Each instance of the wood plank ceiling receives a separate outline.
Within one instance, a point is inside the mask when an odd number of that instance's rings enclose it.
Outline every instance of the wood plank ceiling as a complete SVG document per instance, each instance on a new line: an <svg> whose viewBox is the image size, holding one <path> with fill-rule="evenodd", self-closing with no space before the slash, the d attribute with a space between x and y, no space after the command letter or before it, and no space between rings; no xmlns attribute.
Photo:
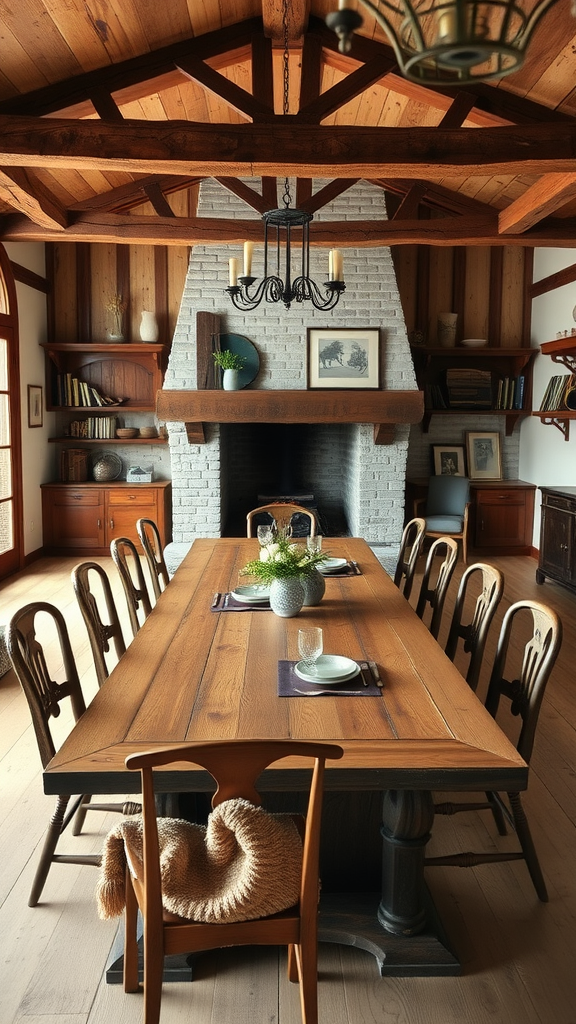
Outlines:
<svg viewBox="0 0 576 1024"><path fill-rule="evenodd" d="M282 114L282 17L280 0L173 0L162 4L132 0L22 0L1 6L0 61L0 240L66 240L164 244L236 242L262 238L261 220L227 221L175 215L170 196L210 175L260 213L279 204L284 175L297 178L296 204L313 213L362 177L387 190L391 219L386 222L347 223L345 240L338 224L312 222L311 241L317 245L452 244L576 245L576 23L570 12L570 0L558 0L535 33L524 68L496 85L467 85L462 92L411 84L399 75L394 55L379 27L368 15L349 55L343 56L323 19L337 0L289 0L290 78L289 115Z"/></svg>

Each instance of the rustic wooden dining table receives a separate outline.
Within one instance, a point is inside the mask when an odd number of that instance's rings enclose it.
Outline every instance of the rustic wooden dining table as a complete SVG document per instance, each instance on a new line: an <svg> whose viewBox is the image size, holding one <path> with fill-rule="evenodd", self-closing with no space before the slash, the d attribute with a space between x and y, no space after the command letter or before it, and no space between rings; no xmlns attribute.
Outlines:
<svg viewBox="0 0 576 1024"><path fill-rule="evenodd" d="M382 974L410 975L457 974L461 966L442 929L424 881L424 858L434 819L433 790L525 790L528 768L389 577L366 542L357 538L330 538L323 541L330 554L356 564L357 574L326 577L326 592L319 606L303 608L295 618L282 618L262 608L216 611L217 597L244 582L239 570L258 552L256 539L197 539L135 639L44 772L45 793L134 793L139 780L123 766L127 754L173 742L272 737L334 741L344 747L344 759L327 764L321 867L320 940L355 944L374 954ZM376 663L384 686L375 693L373 685L354 696L279 696L279 662L298 661L297 632L304 625L322 626L325 652ZM265 771L259 786L271 808L283 808L302 798L309 776L303 762L293 758ZM159 773L158 790L199 800L213 789L212 779L203 770L175 764Z"/></svg>

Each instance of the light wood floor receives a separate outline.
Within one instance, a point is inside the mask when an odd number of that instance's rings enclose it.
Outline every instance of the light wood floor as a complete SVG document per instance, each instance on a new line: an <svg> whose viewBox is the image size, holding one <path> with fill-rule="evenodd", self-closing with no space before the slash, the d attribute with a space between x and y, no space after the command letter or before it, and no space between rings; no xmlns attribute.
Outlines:
<svg viewBox="0 0 576 1024"><path fill-rule="evenodd" d="M495 638L505 607L521 597L533 596L556 607L564 622L564 645L545 697L525 803L551 896L548 905L539 904L523 862L487 865L473 869L429 868L428 882L464 969L460 978L379 978L373 958L364 951L333 945L321 945L319 999L321 1024L576 1024L576 874L576 767L574 670L576 665L575 598L558 585L535 586L533 559L514 558L493 559L506 574L505 597L498 614L479 692L483 696ZM42 793L39 759L26 705L12 672L0 679L0 944L0 1024L137 1024L141 1019L141 998L103 983L103 972L116 924L97 920L93 900L95 868L60 865L52 867L41 904L29 910L27 898L43 833L53 802ZM200 957L194 984L164 985L161 1023L172 1024L193 1020L203 1024L300 1024L297 988L286 981L283 950L220 950ZM69 574L75 560L44 559L0 586L0 623L28 600L49 599L65 612L88 699L96 689L85 630L75 605ZM488 818L473 813L437 820L429 852L510 847L514 837L499 839ZM99 849L102 836L115 821L112 815L92 814L86 834L66 841L81 850ZM453 582L440 639L442 643L456 586ZM110 559L99 559L114 580L115 570Z"/></svg>

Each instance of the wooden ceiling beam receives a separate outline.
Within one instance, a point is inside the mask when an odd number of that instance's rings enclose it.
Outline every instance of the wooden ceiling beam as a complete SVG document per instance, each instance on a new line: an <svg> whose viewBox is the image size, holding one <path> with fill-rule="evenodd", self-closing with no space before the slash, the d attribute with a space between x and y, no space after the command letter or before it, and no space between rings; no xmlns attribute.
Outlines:
<svg viewBox="0 0 576 1024"><path fill-rule="evenodd" d="M244 125L125 120L121 125L94 120L72 121L0 115L0 165L33 167L114 170L128 173L245 176L286 176L319 177L437 179L447 175L575 173L576 165L576 125L511 126L486 130L426 128L322 127L296 123L293 117L278 118L276 123Z"/></svg>
<svg viewBox="0 0 576 1024"><path fill-rule="evenodd" d="M229 221L218 218L189 218L93 213L79 215L63 232L40 227L22 215L9 215L0 220L0 241L61 241L159 245L229 244L240 245L247 239L263 244L263 225L259 219ZM415 244L439 246L468 245L502 245L576 247L576 223L574 219L558 221L525 234L503 235L498 233L496 212L492 216L444 218L420 220L346 222L344 231L342 222L315 222L310 225L310 245L324 248L369 247Z"/></svg>
<svg viewBox="0 0 576 1024"><path fill-rule="evenodd" d="M516 233L528 230L536 224L576 198L576 174L546 174L526 190L527 191L499 214L499 231L504 234Z"/></svg>
<svg viewBox="0 0 576 1024"><path fill-rule="evenodd" d="M23 214L40 227L60 232L68 225L68 215L55 198L42 183L29 174L23 167L0 168L0 198L15 210Z"/></svg>
<svg viewBox="0 0 576 1024"><path fill-rule="evenodd" d="M262 15L264 31L264 35L275 43L282 43L284 38L283 23L283 7L282 0L262 0ZM289 42L294 42L302 39L307 30L311 4L311 0L290 0L288 7L287 25Z"/></svg>
<svg viewBox="0 0 576 1024"><path fill-rule="evenodd" d="M443 212L464 215L488 215L495 210L488 204L449 189L437 183L431 182L420 182L426 185L425 193L422 202L431 207ZM415 182L398 179L372 179L373 184L396 195L405 196Z"/></svg>
<svg viewBox="0 0 576 1024"><path fill-rule="evenodd" d="M386 58L378 56L350 73L347 77L319 95L316 99L300 109L296 119L310 123L318 123L355 98L371 86L378 83L387 73L386 68L387 62Z"/></svg>
<svg viewBox="0 0 576 1024"><path fill-rule="evenodd" d="M217 70L250 58L252 38L256 32L262 33L262 19L254 18L198 37L181 41L148 53L64 80L19 96L15 96L0 102L0 113L28 114L45 116L65 109L76 116L87 116L91 111L91 94L100 87L112 94L118 103L130 102L158 90L158 80L164 80L164 84L177 84L181 77L174 67L180 60L190 56L198 57Z"/></svg>
<svg viewBox="0 0 576 1024"><path fill-rule="evenodd" d="M274 114L273 106L268 106L212 68L204 61L194 56L188 56L178 62L177 67L185 76L199 84L203 88L224 101L229 106L242 115L251 118L255 121L268 121Z"/></svg>
<svg viewBox="0 0 576 1024"><path fill-rule="evenodd" d="M257 212L262 215L271 208L265 197L239 179L230 177L215 176L215 180L219 182L226 189L238 197Z"/></svg>
<svg viewBox="0 0 576 1024"><path fill-rule="evenodd" d="M148 201L146 191L146 185L157 185L164 194L170 194L198 184L203 179L199 177L163 175L149 175L116 187L108 191L83 200L69 207L70 212L78 212L96 210L118 211L131 209Z"/></svg>

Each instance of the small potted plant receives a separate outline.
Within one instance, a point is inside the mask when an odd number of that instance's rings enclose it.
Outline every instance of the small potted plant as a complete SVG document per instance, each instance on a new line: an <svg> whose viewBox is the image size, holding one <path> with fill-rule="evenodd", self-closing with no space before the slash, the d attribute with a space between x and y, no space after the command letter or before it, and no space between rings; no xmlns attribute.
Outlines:
<svg viewBox="0 0 576 1024"><path fill-rule="evenodd" d="M291 542L287 537L279 533L276 541L261 550L260 558L249 562L241 571L241 575L248 575L256 579L261 584L270 585L270 606L275 613L283 617L291 617L297 614L305 602L308 579L317 572L317 565L328 556L323 552L315 553L300 544Z"/></svg>
<svg viewBox="0 0 576 1024"><path fill-rule="evenodd" d="M216 364L222 371L222 385L225 390L235 390L239 389L239 371L243 369L246 360L241 356L228 350L213 352L213 357Z"/></svg>

